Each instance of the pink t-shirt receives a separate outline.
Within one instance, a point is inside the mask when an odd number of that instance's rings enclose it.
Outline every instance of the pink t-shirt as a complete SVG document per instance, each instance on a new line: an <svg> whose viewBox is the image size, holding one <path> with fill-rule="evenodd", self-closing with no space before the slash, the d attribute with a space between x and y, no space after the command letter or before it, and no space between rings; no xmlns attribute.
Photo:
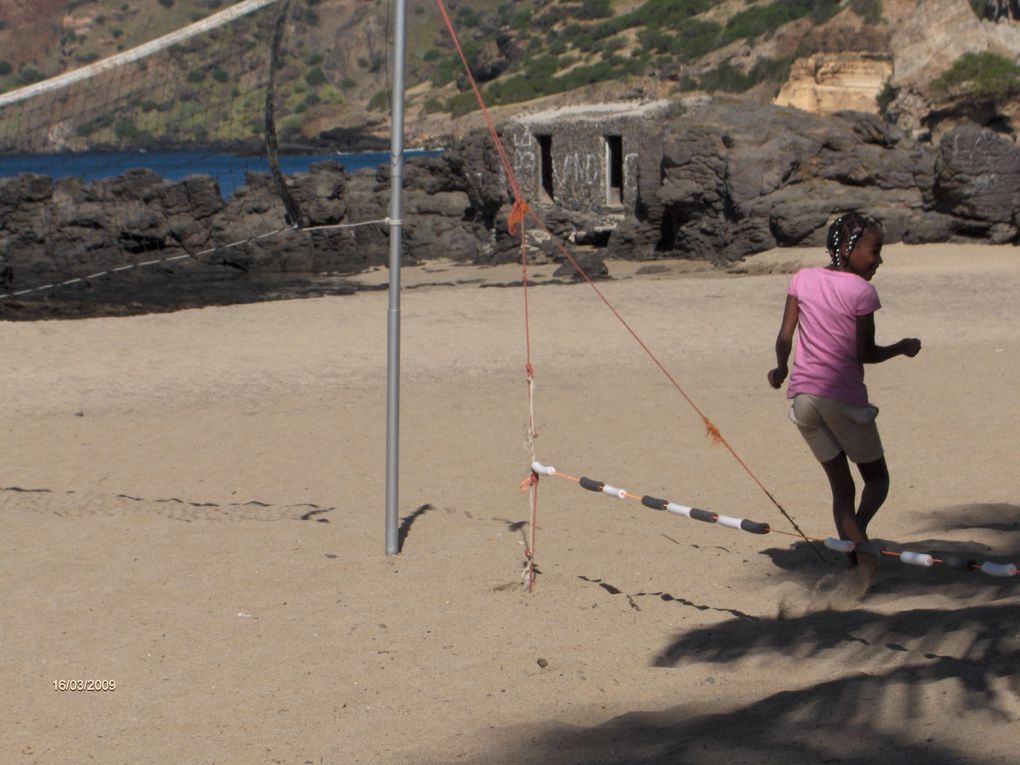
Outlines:
<svg viewBox="0 0 1020 765"><path fill-rule="evenodd" d="M861 406L868 404L863 367L857 356L856 335L856 318L872 313L881 307L877 292L870 282L851 272L818 267L804 269L794 274L787 293L797 299L799 310L797 341L787 394L790 399L798 393L809 393Z"/></svg>

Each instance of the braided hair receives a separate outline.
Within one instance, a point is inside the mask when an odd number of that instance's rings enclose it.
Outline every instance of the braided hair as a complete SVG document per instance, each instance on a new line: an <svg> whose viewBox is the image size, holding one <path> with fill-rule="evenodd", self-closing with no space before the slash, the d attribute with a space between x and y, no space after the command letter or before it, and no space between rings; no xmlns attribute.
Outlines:
<svg viewBox="0 0 1020 765"><path fill-rule="evenodd" d="M828 231L826 243L826 249L831 259L833 267L837 269L841 268L841 249L844 241L846 245L845 257L848 258L861 236L869 229L877 229L882 232L882 226L878 221L856 212L851 212L840 216L832 223Z"/></svg>

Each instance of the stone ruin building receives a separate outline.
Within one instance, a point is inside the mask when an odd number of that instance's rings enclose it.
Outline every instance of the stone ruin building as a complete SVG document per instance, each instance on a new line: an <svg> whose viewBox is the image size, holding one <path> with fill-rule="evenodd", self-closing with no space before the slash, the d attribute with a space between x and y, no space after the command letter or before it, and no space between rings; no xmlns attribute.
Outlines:
<svg viewBox="0 0 1020 765"><path fill-rule="evenodd" d="M636 216L640 206L655 198L660 184L661 142L661 121L667 114L671 102L658 101L647 103L609 103L560 108L519 117L506 126L503 137L512 150L512 165L522 191L530 203L545 206L555 205L570 211L612 218Z"/></svg>

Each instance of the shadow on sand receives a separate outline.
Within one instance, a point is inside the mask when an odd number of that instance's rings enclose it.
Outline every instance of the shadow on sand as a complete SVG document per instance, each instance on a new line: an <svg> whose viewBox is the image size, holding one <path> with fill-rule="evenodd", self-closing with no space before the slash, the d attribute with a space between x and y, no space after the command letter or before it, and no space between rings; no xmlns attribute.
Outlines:
<svg viewBox="0 0 1020 765"><path fill-rule="evenodd" d="M839 563L821 566L815 553L805 543L764 553L789 574L785 586L793 587L773 618L734 614L722 623L676 635L650 663L665 670L709 665L776 664L775 687L783 687L783 670L800 661L823 661L834 677L804 687L772 693L744 706L706 715L713 694L707 686L705 706L693 699L663 710L630 712L589 728L552 723L503 731L487 753L457 761L470 763L507 762L553 765L715 765L743 763L836 763L860 765L888 762L903 764L983 765L994 761L966 749L947 720L975 713L996 726L1013 723L1020 683L1014 671L1020 663L1020 605L1015 604L1017 579L996 579L977 572L963 573L940 567L921 569L890 560L882 565L876 603L909 603L916 606L888 613L872 610L872 595L865 596L866 609L834 611L830 604L838 593L819 591L818 579L835 579L824 570L839 571ZM984 560L1013 561L1020 559L1020 508L1012 505L985 505L954 509L936 531L967 536L964 540L931 538L904 544L896 548L964 554ZM927 596L963 604L958 608L936 608ZM615 594L624 594L598 580L580 577ZM842 602L844 610L862 603Z"/></svg>
<svg viewBox="0 0 1020 765"><path fill-rule="evenodd" d="M939 558L947 555L984 561L1020 564L1020 506L999 503L955 506L938 510L932 515L937 520L919 529L924 533L938 533L946 536L891 541L878 538L886 549L930 553ZM907 565L890 556L881 556L878 574L869 591L868 602L914 595L936 594L963 602L995 600L1018 592L1020 577L998 578L975 571L963 572L938 564L929 568ZM762 552L793 581L806 585L816 583L819 569L816 557L804 541L788 547L767 549ZM839 554L826 550L827 557L836 561L827 568L837 574L842 566Z"/></svg>

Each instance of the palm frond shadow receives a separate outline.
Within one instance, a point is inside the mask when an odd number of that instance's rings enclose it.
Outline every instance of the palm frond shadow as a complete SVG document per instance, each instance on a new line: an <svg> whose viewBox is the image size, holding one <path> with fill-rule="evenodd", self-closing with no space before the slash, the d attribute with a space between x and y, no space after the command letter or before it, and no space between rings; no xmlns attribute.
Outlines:
<svg viewBox="0 0 1020 765"><path fill-rule="evenodd" d="M800 691L776 694L738 712L736 716L755 715L756 710L771 709L784 720L793 719L808 727L830 725L839 728L842 720L872 736L890 720L921 721L931 709L931 689L941 688L944 695L937 703L944 710L990 713L1003 722L1013 719L1008 697L1020 694L1020 680L1014 672L1020 661L1020 606L986 604L949 611L938 609L916 609L889 615L865 611L820 611L792 619L780 617L751 624L739 619L683 634L655 659L654 665L668 667L697 662L727 664L756 656L764 661L781 654L801 661L822 658L838 666L889 665L887 672L850 675ZM921 746L917 761L977 762L972 753L935 752ZM853 758L840 757L839 762L855 762ZM913 761L898 754L897 762Z"/></svg>
<svg viewBox="0 0 1020 765"><path fill-rule="evenodd" d="M888 549L931 553L937 557L951 556L1003 563L1020 563L1020 506L998 503L946 507L933 511L931 522L921 527L921 531L942 533L946 536L890 541L878 539ZM870 589L872 596L900 596L932 593L936 591L941 595L962 601L995 600L1016 594L1020 585L1020 577L995 578L976 571L958 571L942 564L927 568L903 564L893 556L881 556L878 576ZM773 564L787 572L789 578L804 584L812 584L817 580L818 566L804 565L812 552L804 541L788 547L767 549L761 552L770 558ZM826 550L830 570L835 574L845 567L841 555ZM966 535L966 539L951 539L952 535Z"/></svg>
<svg viewBox="0 0 1020 765"><path fill-rule="evenodd" d="M753 656L785 655L801 660L825 657L826 661L849 667L875 663L893 665L887 673L874 676L883 685L895 684L905 688L943 680L957 680L965 691L958 696L962 710L981 709L995 711L999 704L1003 677L1013 693L1020 693L1020 677L1013 675L1020 659L1020 606L987 604L947 611L940 609L914 609L890 615L866 611L818 611L791 620L781 617L750 623L738 619L681 635L653 661L655 666L669 667L692 662L729 664ZM861 712L850 695L827 700L846 719L855 719ZM854 677L835 681L837 686L859 682ZM904 718L912 714L910 707L905 709Z"/></svg>
<svg viewBox="0 0 1020 765"><path fill-rule="evenodd" d="M1004 533L1020 539L1020 505L1005 503L972 503L974 504L949 506L938 511L931 523L923 527L930 530L946 532L982 530Z"/></svg>
<svg viewBox="0 0 1020 765"><path fill-rule="evenodd" d="M873 765L877 762L889 762L893 751L897 765L990 765L995 760L983 758L972 751L959 751L952 745L952 731L937 730L926 736L907 724L902 732L892 731L881 701L889 695L889 683L907 680L903 704L916 703L916 694L909 693L920 683L905 669L892 678L858 675L818 684L804 689L775 693L738 710L706 715L694 704L687 703L659 712L631 712L590 728L562 725L523 727L508 732L507 741L494 744L492 750L467 763L516 762L571 765L758 765L762 763L839 763L843 765Z"/></svg>
<svg viewBox="0 0 1020 765"><path fill-rule="evenodd" d="M765 662L782 655L794 660L826 659L826 666L850 667L867 662L868 669L792 691L778 691L740 708L709 714L689 702L659 712L630 712L590 728L565 725L521 726L472 762L541 762L547 765L712 765L772 762L838 762L844 765L867 765L888 761L893 751L897 764L985 765L997 760L960 747L953 731L925 721L933 713L976 712L984 718L990 713L1000 724L1013 719L1003 694L1020 694L1014 670L1020 660L1020 605L983 605L946 612L934 609L918 609L889 616L868 611L812 613L799 618L750 621L738 618L679 636L653 663L660 667L705 664L728 665L756 657ZM889 669L875 671L875 657Z"/></svg>

